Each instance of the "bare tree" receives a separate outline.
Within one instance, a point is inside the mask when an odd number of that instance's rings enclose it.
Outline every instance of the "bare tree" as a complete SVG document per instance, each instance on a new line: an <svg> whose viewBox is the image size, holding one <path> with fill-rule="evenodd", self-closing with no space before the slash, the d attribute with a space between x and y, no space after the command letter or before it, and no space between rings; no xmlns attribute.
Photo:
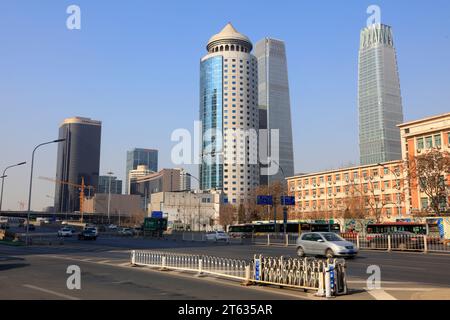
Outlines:
<svg viewBox="0 0 450 320"><path fill-rule="evenodd" d="M411 187L418 189L426 194L429 199L429 208L437 215L444 211L447 204L447 200L449 187L447 181L447 177L450 173L450 153L446 151L442 152L434 148L423 154L413 157L410 161L409 176Z"/></svg>
<svg viewBox="0 0 450 320"><path fill-rule="evenodd" d="M236 209L233 205L229 204L224 204L220 206L219 219L220 224L226 229L226 227L230 225L235 221Z"/></svg>

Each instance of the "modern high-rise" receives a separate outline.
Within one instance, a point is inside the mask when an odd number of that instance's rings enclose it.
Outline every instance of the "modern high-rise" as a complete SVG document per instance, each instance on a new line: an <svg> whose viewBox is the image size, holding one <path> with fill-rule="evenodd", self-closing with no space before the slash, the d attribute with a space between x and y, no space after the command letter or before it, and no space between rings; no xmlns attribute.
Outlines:
<svg viewBox="0 0 450 320"><path fill-rule="evenodd" d="M258 87L257 60L251 53L253 45L248 37L238 32L229 22L219 33L211 37L207 45L207 54L201 59L200 68L200 117L202 124L202 140L200 174L200 189L205 190L223 190L226 196L224 201L234 204L242 203L248 196L252 189L259 185L259 167L257 157L257 138L259 123L257 85Z"/></svg>
<svg viewBox="0 0 450 320"><path fill-rule="evenodd" d="M87 118L77 117L73 117L64 120L59 129L59 139L66 139L66 141L59 144L58 149L56 179L57 181L55 191L55 208L56 212L71 212L80 211L80 207L79 188L60 182L64 182L77 185L81 184L83 178L85 186L91 186L95 188L98 186L100 159L101 133L101 122ZM87 196L89 189L91 194L96 191L90 188L85 190Z"/></svg>
<svg viewBox="0 0 450 320"><path fill-rule="evenodd" d="M128 184L129 178L129 174L130 170L135 170L141 165L147 165L148 169L154 172L158 172L158 150L152 149L135 148L127 152L126 172L126 176L127 186L125 192L127 195L129 187Z"/></svg>
<svg viewBox="0 0 450 320"><path fill-rule="evenodd" d="M359 115L359 136L360 158L361 165L371 164L401 159L400 129L396 126L403 122L402 101L396 54L391 27L383 24L374 24L361 30L359 56L359 80L358 93Z"/></svg>
<svg viewBox="0 0 450 320"><path fill-rule="evenodd" d="M117 179L117 177L107 175L109 176L99 176L98 185L96 192L102 194L111 192L111 194L122 194L122 180Z"/></svg>
<svg viewBox="0 0 450 320"><path fill-rule="evenodd" d="M258 61L258 99L260 120L260 129L267 129L267 147L260 151L260 156L262 171L260 180L261 184L269 184L275 181L280 181L285 182L285 178L294 175L294 164L292 130L290 102L286 50L285 45L283 41L269 38L265 38L256 43L255 48L255 55ZM274 169L267 168L267 173L262 168L267 167L265 164L271 165ZM278 129L278 139L274 131ZM269 157L275 160L272 164Z"/></svg>

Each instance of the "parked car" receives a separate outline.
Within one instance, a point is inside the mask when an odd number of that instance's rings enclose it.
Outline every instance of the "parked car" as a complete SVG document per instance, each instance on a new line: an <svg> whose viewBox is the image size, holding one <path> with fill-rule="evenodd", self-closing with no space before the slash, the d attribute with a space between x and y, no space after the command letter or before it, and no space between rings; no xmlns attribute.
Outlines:
<svg viewBox="0 0 450 320"><path fill-rule="evenodd" d="M126 236L133 236L133 234L134 234L132 229L130 228L122 228L118 231L119 235Z"/></svg>
<svg viewBox="0 0 450 320"><path fill-rule="evenodd" d="M214 231L212 232L208 232L206 235L206 240L209 241L222 241L229 242L230 237L229 236L228 234L223 231Z"/></svg>
<svg viewBox="0 0 450 320"><path fill-rule="evenodd" d="M87 231L91 231L95 234L96 238L98 235L98 231L97 227L92 226L89 226L85 227L84 231L89 230Z"/></svg>
<svg viewBox="0 0 450 320"><path fill-rule="evenodd" d="M370 248L377 249L386 249L388 245L388 239L390 236L391 247L392 249L405 250L424 250L424 243L423 236L414 234L415 233L404 231L398 231L396 232L387 233L379 234L370 234L366 236L366 239Z"/></svg>
<svg viewBox="0 0 450 320"><path fill-rule="evenodd" d="M108 227L109 230L117 230L118 228L118 226L113 224L110 224Z"/></svg>
<svg viewBox="0 0 450 320"><path fill-rule="evenodd" d="M70 237L72 236L74 232L73 229L66 227L63 228L58 231L58 237Z"/></svg>
<svg viewBox="0 0 450 320"><path fill-rule="evenodd" d="M97 238L97 234L91 229L85 229L78 235L78 239L81 240L96 240Z"/></svg>
<svg viewBox="0 0 450 320"><path fill-rule="evenodd" d="M354 257L358 253L358 249L353 243L346 240L335 233L331 232L308 232L301 234L297 240L297 255L301 257L308 255L314 255L323 256L330 258L337 256L343 256Z"/></svg>

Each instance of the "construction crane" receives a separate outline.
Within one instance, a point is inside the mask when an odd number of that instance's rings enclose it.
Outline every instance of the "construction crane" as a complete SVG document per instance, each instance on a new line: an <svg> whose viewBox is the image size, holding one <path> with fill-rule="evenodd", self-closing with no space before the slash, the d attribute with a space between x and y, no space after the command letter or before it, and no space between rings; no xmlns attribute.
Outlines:
<svg viewBox="0 0 450 320"><path fill-rule="evenodd" d="M81 222L83 222L84 204L85 189L92 190L90 189L95 190L94 186L89 186L85 185L84 181L84 177L81 177L81 184L77 184L66 181L51 179L53 178L43 177L39 177L39 179L46 180L52 182L70 186L74 187L79 188L80 192L79 195L79 199L81 218Z"/></svg>

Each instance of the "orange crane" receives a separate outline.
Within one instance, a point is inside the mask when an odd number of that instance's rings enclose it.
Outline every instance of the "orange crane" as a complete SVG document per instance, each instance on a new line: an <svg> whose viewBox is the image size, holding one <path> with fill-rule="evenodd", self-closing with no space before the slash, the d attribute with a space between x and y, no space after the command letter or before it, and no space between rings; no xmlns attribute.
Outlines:
<svg viewBox="0 0 450 320"><path fill-rule="evenodd" d="M96 189L92 186L86 186L84 182L84 177L81 177L81 184L75 184L67 181L57 180L51 178L43 177L39 177L39 179L50 181L56 183L67 185L74 187L79 188L80 191L79 196L80 209L81 217L81 222L83 222L84 204L85 189L91 189L95 190Z"/></svg>

